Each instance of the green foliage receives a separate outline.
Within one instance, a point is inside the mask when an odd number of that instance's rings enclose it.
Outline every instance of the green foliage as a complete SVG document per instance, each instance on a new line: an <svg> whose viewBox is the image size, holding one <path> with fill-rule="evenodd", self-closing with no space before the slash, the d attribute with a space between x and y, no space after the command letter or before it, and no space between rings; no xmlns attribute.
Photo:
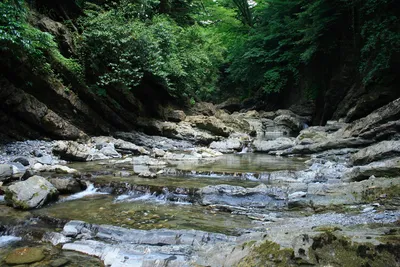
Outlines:
<svg viewBox="0 0 400 267"><path fill-rule="evenodd" d="M10 54L18 58L27 57L31 60L35 60L44 64L45 58L45 51L57 47L52 37L49 33L45 33L27 23L27 19L28 13L24 1L20 0L12 1L6 0L0 3L0 10L2 10L2 16L0 16L0 51Z"/></svg>
<svg viewBox="0 0 400 267"><path fill-rule="evenodd" d="M206 94L209 89L214 87L218 72L218 63L221 57L219 49L208 40L209 35L198 25L182 27L166 15L155 15L150 19L143 20L138 11L139 6L132 4L122 5L108 11L97 12L92 10L87 12L88 17L83 23L84 29L81 46L81 58L84 64L88 81L99 89L111 90L117 86L131 90L140 85L145 79L149 79L167 89L173 96L189 96Z"/></svg>

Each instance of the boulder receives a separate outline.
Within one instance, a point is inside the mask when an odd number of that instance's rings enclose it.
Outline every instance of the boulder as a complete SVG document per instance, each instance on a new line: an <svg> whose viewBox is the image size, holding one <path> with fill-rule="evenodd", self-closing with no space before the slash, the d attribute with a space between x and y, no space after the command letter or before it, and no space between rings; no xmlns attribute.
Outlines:
<svg viewBox="0 0 400 267"><path fill-rule="evenodd" d="M0 181L11 178L13 174L13 166L8 164L0 164Z"/></svg>
<svg viewBox="0 0 400 267"><path fill-rule="evenodd" d="M186 119L186 115L184 111L180 110L175 110L167 109L164 114L166 119L169 121L177 122L184 121Z"/></svg>
<svg viewBox="0 0 400 267"><path fill-rule="evenodd" d="M92 140L100 150L104 148L105 147L110 147L121 153L130 154L141 154L148 155L149 151L140 146L135 145L134 143L112 137L106 136L99 136L97 137L93 137ZM111 155L115 155L113 157L117 157L116 155L119 154L113 151L112 152ZM105 151L100 151L104 154L103 152L106 152L108 155L111 151L111 149L109 152Z"/></svg>
<svg viewBox="0 0 400 267"><path fill-rule="evenodd" d="M215 108L214 104L206 102L196 102L195 105L190 108L189 113L191 115L200 115L211 116L215 115L216 111L216 106Z"/></svg>
<svg viewBox="0 0 400 267"><path fill-rule="evenodd" d="M153 148L152 153L153 156L156 157L162 157L164 156L166 152L164 150L156 148Z"/></svg>
<svg viewBox="0 0 400 267"><path fill-rule="evenodd" d="M28 159L25 157L18 157L14 159L13 162L17 162L22 164L24 166L29 166L30 164L29 159Z"/></svg>
<svg viewBox="0 0 400 267"><path fill-rule="evenodd" d="M74 161L87 161L90 154L94 152L89 146L72 141L57 141L53 148L53 153L59 155L61 159L69 160Z"/></svg>
<svg viewBox="0 0 400 267"><path fill-rule="evenodd" d="M287 149L293 146L294 146L294 139L290 138L281 137L274 140L255 140L252 144L252 146L256 152L263 152L267 153L271 151L274 151Z"/></svg>
<svg viewBox="0 0 400 267"><path fill-rule="evenodd" d="M235 151L240 151L243 146L242 142L238 139L228 138L230 139L228 139L221 141L215 141L210 144L210 148L225 153L231 153Z"/></svg>
<svg viewBox="0 0 400 267"><path fill-rule="evenodd" d="M70 194L77 193L85 189L85 186L84 186L74 178L52 178L48 181L62 194Z"/></svg>
<svg viewBox="0 0 400 267"><path fill-rule="evenodd" d="M100 153L101 153L107 157L114 158L120 158L121 156L115 149L114 144L110 143L108 145L100 149Z"/></svg>
<svg viewBox="0 0 400 267"><path fill-rule="evenodd" d="M8 254L5 258L5 260L6 264L15 265L26 264L30 264L41 261L45 258L44 250L41 248L29 247L25 247L23 248L19 248L14 250Z"/></svg>
<svg viewBox="0 0 400 267"><path fill-rule="evenodd" d="M230 135L229 134L233 132L232 128L228 127L219 119L213 116L203 116L197 115L199 116L187 116L186 121L190 123L196 127L200 129L208 131L216 135L221 136L227 137Z"/></svg>
<svg viewBox="0 0 400 267"><path fill-rule="evenodd" d="M384 141L362 149L357 152L351 156L351 161L353 165L364 165L372 162L400 156L400 141Z"/></svg>
<svg viewBox="0 0 400 267"><path fill-rule="evenodd" d="M5 195L5 199L7 203L15 208L24 209L31 209L40 207L50 201L58 198L58 192L56 188L48 181L44 178L36 175L31 177L25 181L18 182L9 186L6 190Z"/></svg>

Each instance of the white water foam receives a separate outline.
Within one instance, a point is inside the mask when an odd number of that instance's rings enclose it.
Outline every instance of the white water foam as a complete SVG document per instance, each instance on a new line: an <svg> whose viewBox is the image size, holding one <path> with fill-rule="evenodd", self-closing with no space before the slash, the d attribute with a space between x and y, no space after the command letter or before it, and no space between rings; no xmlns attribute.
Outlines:
<svg viewBox="0 0 400 267"><path fill-rule="evenodd" d="M164 194L156 195L156 193L152 193L148 192L139 195L139 193L133 192L129 194L127 194L121 195L115 198L114 202L133 202L144 201L153 202L161 204L168 204L187 205L191 205L192 203L184 201L180 198L179 197L177 201L174 201L168 200L166 195ZM187 197L184 195L182 195L182 198Z"/></svg>
<svg viewBox="0 0 400 267"><path fill-rule="evenodd" d="M86 190L83 191L78 193L74 194L62 199L61 201L67 201L79 199L83 198L87 196L98 195L109 194L104 192L99 192L97 188L95 188L93 184L89 183L88 182Z"/></svg>
<svg viewBox="0 0 400 267"><path fill-rule="evenodd" d="M0 236L0 247L2 247L6 246L10 243L18 241L20 241L22 238L14 236L4 235L6 236Z"/></svg>

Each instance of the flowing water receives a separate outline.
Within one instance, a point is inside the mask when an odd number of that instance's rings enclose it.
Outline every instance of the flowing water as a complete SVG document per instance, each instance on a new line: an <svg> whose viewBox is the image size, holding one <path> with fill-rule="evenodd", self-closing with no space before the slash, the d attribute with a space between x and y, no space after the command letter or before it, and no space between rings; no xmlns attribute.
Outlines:
<svg viewBox="0 0 400 267"><path fill-rule="evenodd" d="M5 230L0 232L0 257L2 258L14 248L25 246L38 246L44 249L46 257L40 264L30 266L46 266L55 260L62 259L68 260L68 266L83 266L78 263L84 259L86 266L101 266L99 260L77 253L64 251L59 248L43 244L36 236L40 236L47 231L60 231L54 223L47 225L41 225L36 218L40 220L59 221L80 220L90 223L120 226L125 228L146 230L157 229L191 229L233 235L237 235L254 228L258 225L247 216L222 211L213 207L202 206L193 202L194 192L200 188L210 185L226 184L247 187L254 187L264 182L255 177L263 173L280 170L299 170L303 168L305 159L295 158L278 158L266 155L252 154L238 154L234 155L224 155L215 161L195 162L169 162L166 173L155 179L141 178L134 174L130 163L117 164L110 161L68 164L70 167L78 169L88 181L88 186L86 190L76 194L65 196L61 196L59 201L29 212L16 211L8 207L0 200L0 219ZM32 232L37 234L29 234L32 238L21 240L19 236ZM43 176L69 176L53 173L42 173ZM130 173L122 177L114 174L125 170ZM12 225L21 225L18 229ZM3 261L1 266L8 266Z"/></svg>

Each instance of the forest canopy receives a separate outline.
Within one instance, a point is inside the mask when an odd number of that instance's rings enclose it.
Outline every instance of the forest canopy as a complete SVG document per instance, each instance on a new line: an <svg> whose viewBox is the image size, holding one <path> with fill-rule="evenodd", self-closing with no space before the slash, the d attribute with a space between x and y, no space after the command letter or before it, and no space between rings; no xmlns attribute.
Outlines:
<svg viewBox="0 0 400 267"><path fill-rule="evenodd" d="M195 100L215 100L234 95L244 98L256 94L266 95L304 86L303 98L314 99L322 89L328 70L336 65L343 51L351 51L360 81L366 86L387 81L393 74L394 67L398 65L400 49L399 12L399 2L395 0L261 0L256 2L240 0L130 0L110 1L106 0L88 1L39 1L5 0L0 3L1 14L0 21L0 51L7 54L6 59L27 57L31 61L39 61L39 72L55 73L51 64L55 61L60 62L81 78L81 82L99 95L103 95L117 87L133 91L146 79L165 89L174 97ZM75 54L70 57L60 54L53 36L32 26L29 17L35 8L51 18L65 23L73 33L77 49Z"/></svg>

